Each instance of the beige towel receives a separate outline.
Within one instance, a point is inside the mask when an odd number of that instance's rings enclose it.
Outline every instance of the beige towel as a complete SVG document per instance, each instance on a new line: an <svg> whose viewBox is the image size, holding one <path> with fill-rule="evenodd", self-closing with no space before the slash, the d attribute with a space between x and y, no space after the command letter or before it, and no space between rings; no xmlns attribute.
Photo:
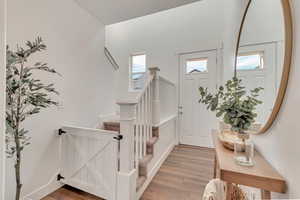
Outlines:
<svg viewBox="0 0 300 200"><path fill-rule="evenodd" d="M226 184L222 181L219 179L214 179L210 181L206 186L202 200L226 200Z"/></svg>

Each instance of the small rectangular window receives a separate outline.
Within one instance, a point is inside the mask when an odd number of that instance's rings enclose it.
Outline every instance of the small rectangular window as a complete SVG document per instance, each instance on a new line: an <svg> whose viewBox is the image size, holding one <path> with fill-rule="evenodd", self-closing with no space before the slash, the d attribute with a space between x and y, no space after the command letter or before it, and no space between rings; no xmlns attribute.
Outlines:
<svg viewBox="0 0 300 200"><path fill-rule="evenodd" d="M263 69L264 61L264 53L262 52L249 52L245 53L241 53L238 55L237 62L237 70L252 70Z"/></svg>
<svg viewBox="0 0 300 200"><path fill-rule="evenodd" d="M190 59L186 61L186 74L198 73L203 72L207 72L208 58L197 58L193 59Z"/></svg>
<svg viewBox="0 0 300 200"><path fill-rule="evenodd" d="M131 84L131 88L135 90L139 90L143 88L145 80L146 70L146 55L144 54L140 54L136 55L132 55L131 58L131 72L130 76Z"/></svg>

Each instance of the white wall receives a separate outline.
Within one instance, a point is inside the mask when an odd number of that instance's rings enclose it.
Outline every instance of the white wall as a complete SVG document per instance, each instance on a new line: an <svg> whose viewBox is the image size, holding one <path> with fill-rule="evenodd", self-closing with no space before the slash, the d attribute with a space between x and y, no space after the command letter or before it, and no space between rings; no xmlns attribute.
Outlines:
<svg viewBox="0 0 300 200"><path fill-rule="evenodd" d="M249 8L243 29L242 34L241 41L241 45L251 44L280 41L284 40L284 29L282 28L284 24L282 8L281 4L281 0L253 0Z"/></svg>
<svg viewBox="0 0 300 200"><path fill-rule="evenodd" d="M66 124L89 127L96 125L98 115L112 113L114 109L113 78L113 71L111 66L107 62L104 56L103 51L105 36L104 29L104 25L78 6L73 0L46 0L42 1L38 0L28 0L24 1L14 0L8 0L8 21L7 34L8 44L14 47L18 44L23 45L25 40L33 40L37 36L41 36L48 46L48 50L33 58L34 61L46 61L63 75L63 78L52 76L49 79L45 73L38 74L42 79L49 82L55 82L57 88L61 94L58 99L62 104L60 109L55 108L49 109L34 117L27 121L26 126L30 131L32 137L31 144L24 152L22 171L22 177L24 185L23 194L27 194L44 185L57 173L59 168L58 155L58 137L53 132L64 124ZM7 166L7 185L6 200L13 200L14 190L13 169L11 159Z"/></svg>
<svg viewBox="0 0 300 200"><path fill-rule="evenodd" d="M300 164L300 151L299 144L300 138L299 129L300 131L299 115L300 89L299 91L300 79L300 67L299 69L300 61L300 10L300 2L296 0L292 0L293 15L294 23L294 47L293 60L289 84L284 102L278 117L269 131L264 135L255 136L255 141L259 149L263 154L272 164L286 179L288 183L288 194L286 195L280 196L284 198L292 198L290 199L300 198L300 172L299 168Z"/></svg>
<svg viewBox="0 0 300 200"><path fill-rule="evenodd" d="M5 158L5 152L4 154L5 146L5 119L4 115L5 111L5 94L6 93L2 92L0 94L0 145L0 199L4 199L4 190L5 186L4 182L5 178L4 179L5 171L5 162L4 164ZM4 0L0 0L0 91L6 91L5 90L5 59L5 29L5 16L6 12L5 11L6 1Z"/></svg>
<svg viewBox="0 0 300 200"><path fill-rule="evenodd" d="M120 70L118 80L118 92L120 96L125 95L128 89L129 58L131 54L142 52L147 53L147 66L151 67L155 66L161 68L161 74L165 77L176 83L178 82L178 54L188 52L221 48L221 44L223 25L223 7L219 0L206 0L194 3L147 16L112 25L106 27L106 44L120 66Z"/></svg>
<svg viewBox="0 0 300 200"><path fill-rule="evenodd" d="M284 36L282 28L283 24L283 20L281 6L281 0L264 0L262 1L256 0L251 3L245 22L241 37L241 45L257 44L278 41L282 41ZM226 1L224 20L223 49L224 76L224 81L225 81L231 78L233 73L234 68L229 66L234 66L235 52L236 42L241 21L243 13L245 9L247 1L231 1Z"/></svg>
<svg viewBox="0 0 300 200"><path fill-rule="evenodd" d="M224 67L223 74L223 80L221 81L225 82L233 77L234 72L235 54L237 39L239 31L242 18L243 12L245 9L247 1L246 1L227 0L229 1L226 1L226 6L224 12L224 28L222 38L223 36L223 69Z"/></svg>
<svg viewBox="0 0 300 200"><path fill-rule="evenodd" d="M171 117L169 116L176 116L177 114L177 107L178 107L176 99L177 98L177 94L176 85L168 81L162 77L161 76L159 82L159 86L160 106L160 120L163 121L169 118Z"/></svg>

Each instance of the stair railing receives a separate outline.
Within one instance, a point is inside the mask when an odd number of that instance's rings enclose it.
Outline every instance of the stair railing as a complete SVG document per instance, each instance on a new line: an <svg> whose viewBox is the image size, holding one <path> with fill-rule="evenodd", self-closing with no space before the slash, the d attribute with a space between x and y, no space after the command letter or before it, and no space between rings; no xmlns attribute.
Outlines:
<svg viewBox="0 0 300 200"><path fill-rule="evenodd" d="M160 120L159 81L159 67L148 68L150 72L146 82L143 88L135 99L129 99L118 101L120 108L120 134L124 137L120 142L120 166L118 188L122 188L122 190L118 190L118 199L127 200L135 199L136 193L136 184L139 160L146 156L147 152L147 143L152 137L152 127L159 124Z"/></svg>
<svg viewBox="0 0 300 200"><path fill-rule="evenodd" d="M152 97L154 80L154 76L151 72L146 82L144 87L140 93L139 94L137 100L137 104L135 110L136 116L134 134L134 143L135 147L134 149L135 169L136 167L137 169L139 160L146 156L147 152L147 141L149 141L152 136Z"/></svg>
<svg viewBox="0 0 300 200"><path fill-rule="evenodd" d="M114 58L110 52L107 47L104 47L104 53L106 57L110 63L113 67L116 72L119 68L119 66Z"/></svg>

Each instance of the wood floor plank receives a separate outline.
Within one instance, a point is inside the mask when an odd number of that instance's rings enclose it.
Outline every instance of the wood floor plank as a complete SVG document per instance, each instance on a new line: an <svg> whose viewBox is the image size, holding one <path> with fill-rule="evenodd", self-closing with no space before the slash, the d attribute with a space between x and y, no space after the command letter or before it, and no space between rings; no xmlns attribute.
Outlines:
<svg viewBox="0 0 300 200"><path fill-rule="evenodd" d="M161 168L152 181L142 196L141 200L197 200L201 199L205 187L209 180L213 178L214 150L207 148L183 145L179 145L174 148L170 155L163 164ZM68 186L65 186L44 198L41 200L104 200Z"/></svg>
<svg viewBox="0 0 300 200"><path fill-rule="evenodd" d="M176 146L164 163L159 171L142 196L141 200L197 200L202 199L202 197L205 187L209 180L213 178L213 174L214 156L215 154L213 149L182 145L178 145L180 146Z"/></svg>

